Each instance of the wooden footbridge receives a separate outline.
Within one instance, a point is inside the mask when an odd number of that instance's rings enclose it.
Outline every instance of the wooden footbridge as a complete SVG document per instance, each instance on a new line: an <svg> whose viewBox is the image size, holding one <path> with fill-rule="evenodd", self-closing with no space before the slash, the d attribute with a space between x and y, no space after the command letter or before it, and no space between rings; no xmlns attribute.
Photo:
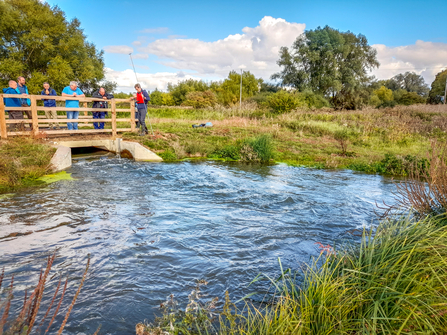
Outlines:
<svg viewBox="0 0 447 335"><path fill-rule="evenodd" d="M107 100L95 98L79 97L54 96L34 95L0 94L0 131L1 139L5 139L11 136L24 136L45 137L49 135L53 135L58 136L72 134L110 134L114 140L118 133L136 131L135 118L135 104L133 98L127 99L113 99ZM30 99L31 103L30 107L5 107L3 98L9 98ZM74 111L79 111L79 119L67 119L66 113L58 113L57 119L47 119L45 115L45 111L55 111L59 112ZM78 122L78 130L51 130L48 126L49 123L57 123L62 124ZM24 119L9 119L7 111L30 111L32 118L28 119L24 115ZM81 107L77 108L66 108L64 102L68 100L75 100L79 101ZM89 107L96 101L107 101L110 108L95 108ZM91 112L108 112L108 117L104 119L93 119ZM43 107L43 101L47 99L56 100L57 107ZM105 122L105 129L92 129L92 123ZM19 123L24 131L10 130L8 126ZM29 130L25 131L27 125ZM32 123L32 130L30 126Z"/></svg>

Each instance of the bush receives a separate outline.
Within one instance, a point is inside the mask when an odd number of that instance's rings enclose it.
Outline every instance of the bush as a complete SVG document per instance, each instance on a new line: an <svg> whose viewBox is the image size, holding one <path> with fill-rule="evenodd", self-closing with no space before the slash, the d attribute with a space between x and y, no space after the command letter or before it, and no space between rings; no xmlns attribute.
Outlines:
<svg viewBox="0 0 447 335"><path fill-rule="evenodd" d="M347 151L348 142L349 138L349 133L347 129L345 128L346 129L338 130L334 133L334 138L339 144L343 154L345 155Z"/></svg>
<svg viewBox="0 0 447 335"><path fill-rule="evenodd" d="M241 151L241 159L245 161L254 161L267 162L274 158L274 146L271 137L266 135L262 135L252 139L246 140L242 146Z"/></svg>
<svg viewBox="0 0 447 335"><path fill-rule="evenodd" d="M267 101L267 105L276 113L280 114L289 112L296 108L300 106L306 106L306 103L302 100L296 95L283 90L281 90L269 96Z"/></svg>
<svg viewBox="0 0 447 335"><path fill-rule="evenodd" d="M208 90L207 91L201 92L191 92L186 95L186 99L182 104L182 106L191 106L197 109L198 108L203 108L210 107L214 106L217 102L217 100L216 96L212 91Z"/></svg>
<svg viewBox="0 0 447 335"><path fill-rule="evenodd" d="M230 160L234 160L236 161L240 159L240 147L239 147L235 145L227 145L222 148L215 150L212 154L207 157L212 158L220 158Z"/></svg>
<svg viewBox="0 0 447 335"><path fill-rule="evenodd" d="M159 156L165 161L175 161L177 160L177 156L174 152L170 150L167 150L159 154Z"/></svg>
<svg viewBox="0 0 447 335"><path fill-rule="evenodd" d="M299 94L303 99L309 108L317 108L330 107L330 104L328 100L322 96L313 92L309 91L305 91L305 92Z"/></svg>
<svg viewBox="0 0 447 335"><path fill-rule="evenodd" d="M422 104L426 102L426 99L415 92L406 92L404 93L403 93L397 102L399 104L406 105L406 106L414 104Z"/></svg>

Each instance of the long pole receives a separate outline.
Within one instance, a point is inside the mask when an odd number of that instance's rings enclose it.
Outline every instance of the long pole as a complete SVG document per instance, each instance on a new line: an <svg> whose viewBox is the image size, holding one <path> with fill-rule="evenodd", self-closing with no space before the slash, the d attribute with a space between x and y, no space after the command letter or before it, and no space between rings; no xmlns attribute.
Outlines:
<svg viewBox="0 0 447 335"><path fill-rule="evenodd" d="M241 70L241 74L240 89L240 110L241 108L242 93L242 68Z"/></svg>
<svg viewBox="0 0 447 335"><path fill-rule="evenodd" d="M131 56L131 53L129 53L129 54L133 68L137 82L139 82L137 76L134 65L133 60Z"/></svg>
<svg viewBox="0 0 447 335"><path fill-rule="evenodd" d="M447 92L447 75L446 78L446 83L444 97L444 106L446 104Z"/></svg>

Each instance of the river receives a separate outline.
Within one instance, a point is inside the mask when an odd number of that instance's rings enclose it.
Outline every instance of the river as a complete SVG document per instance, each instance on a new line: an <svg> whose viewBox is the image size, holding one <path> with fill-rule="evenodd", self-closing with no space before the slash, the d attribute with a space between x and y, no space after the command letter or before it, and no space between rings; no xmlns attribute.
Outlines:
<svg viewBox="0 0 447 335"><path fill-rule="evenodd" d="M89 253L91 257L91 266L87 279L65 329L64 334L92 334L101 323L101 334L135 334L135 324L145 320L152 321L159 312L158 306L172 293L180 303L185 303L197 280L206 280L208 284L203 291L209 296L223 298L226 289L234 301L254 290L247 285L260 272L275 276L279 274L278 256L284 267L297 269L312 256L320 254L316 242L331 244L349 237L353 231L369 227L375 219L375 201L392 201L393 184L390 179L380 176L363 174L345 170L331 171L276 165L267 166L207 161L149 164L113 158L95 160L79 159L69 171L75 180L58 182L32 190L25 190L0 200L0 262L8 278L14 272L17 301L23 299L23 289L34 285L47 256L57 249L57 254L48 291L55 286L59 275L71 277L65 307L76 291ZM56 321L53 329L58 328L65 312L65 308ZM44 300L44 306L51 298L49 293Z"/></svg>

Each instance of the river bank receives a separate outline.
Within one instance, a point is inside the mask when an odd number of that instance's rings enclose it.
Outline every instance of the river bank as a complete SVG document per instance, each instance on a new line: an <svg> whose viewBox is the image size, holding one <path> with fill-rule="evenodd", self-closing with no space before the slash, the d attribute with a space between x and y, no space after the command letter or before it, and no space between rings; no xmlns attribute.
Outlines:
<svg viewBox="0 0 447 335"><path fill-rule="evenodd" d="M413 105L382 109L370 109L354 111L326 109L310 110L300 110L285 114L277 115L260 110L208 110L148 109L155 135L141 137L136 134L124 133L123 138L142 143L168 161L175 161L187 158L204 158L232 160L244 160L244 143L264 135L269 137L274 148L274 161L281 162L296 166L336 169L343 169L391 175L407 175L410 167L414 162L423 165L432 140L446 141L447 135L447 107L442 105ZM192 124L199 124L212 121L213 128L192 128Z"/></svg>

